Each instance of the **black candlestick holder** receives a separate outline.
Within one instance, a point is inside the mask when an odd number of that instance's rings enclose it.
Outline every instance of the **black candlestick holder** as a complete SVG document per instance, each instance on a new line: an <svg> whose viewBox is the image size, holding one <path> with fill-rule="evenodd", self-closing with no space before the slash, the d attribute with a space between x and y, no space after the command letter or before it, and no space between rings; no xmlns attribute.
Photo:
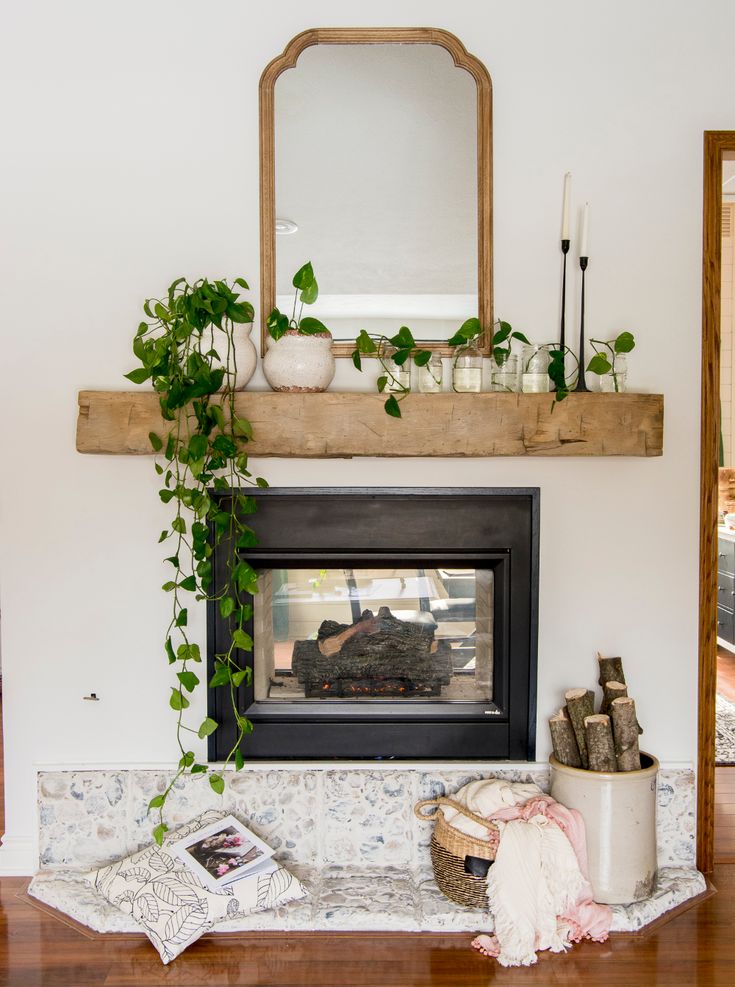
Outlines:
<svg viewBox="0 0 735 987"><path fill-rule="evenodd" d="M585 360L584 356L585 346L585 328L584 324L585 314L585 272L588 265L588 256L580 256L579 261L582 273L581 296L580 331L579 356L579 369L577 382L574 390L580 392L588 392L589 390L586 384L585 375Z"/></svg>
<svg viewBox="0 0 735 987"><path fill-rule="evenodd" d="M567 254L570 248L570 239L561 239L561 248L563 255L562 290L561 299L560 334L560 349L564 352L565 340L565 323L566 299Z"/></svg>

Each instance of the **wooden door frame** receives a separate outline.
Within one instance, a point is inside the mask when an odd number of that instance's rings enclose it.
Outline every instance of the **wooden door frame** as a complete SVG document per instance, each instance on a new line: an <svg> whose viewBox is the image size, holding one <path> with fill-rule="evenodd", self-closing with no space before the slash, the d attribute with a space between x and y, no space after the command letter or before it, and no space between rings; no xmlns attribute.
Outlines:
<svg viewBox="0 0 735 987"><path fill-rule="evenodd" d="M724 151L735 151L735 131L706 131L704 135L703 250L702 307L700 504L699 663L698 759L697 772L697 865L704 872L712 871L714 863L715 754L716 636L717 574L717 534L716 530L720 423L720 315L721 269L722 167Z"/></svg>

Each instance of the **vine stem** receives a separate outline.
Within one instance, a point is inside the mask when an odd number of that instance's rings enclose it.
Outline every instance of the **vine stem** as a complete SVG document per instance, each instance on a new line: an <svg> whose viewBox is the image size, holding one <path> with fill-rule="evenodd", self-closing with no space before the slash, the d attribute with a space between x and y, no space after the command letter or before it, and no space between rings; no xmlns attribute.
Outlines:
<svg viewBox="0 0 735 987"><path fill-rule="evenodd" d="M242 634L245 617L234 568L239 534L249 529L238 517L237 486L256 485L247 469L247 456L241 456L241 445L247 438L237 418L235 399L237 361L234 332L239 322L225 313L238 297L224 282L196 281L193 287L181 279L169 289L168 302L148 300L144 309L151 319L145 332L136 335L136 352L156 387L157 377L165 383L160 392L164 417L174 422L166 446L167 469L164 484L176 499L174 518L161 541L175 533L169 560L174 564L171 612L165 638L167 655L180 663L176 685L172 690L170 704L176 711L176 740L181 756L179 765L163 792L151 800L150 808L157 807L159 824L153 832L159 843L166 829L163 809L177 781L195 764L195 753L187 749L184 733L196 733L201 739L213 731L208 718L197 731L184 722L185 709L191 707L186 693L192 693L201 681L189 671L191 662L202 660L198 648L190 642L182 588L194 590L196 600L220 601L230 594L237 607L236 626ZM236 660L234 635L226 654L218 656L228 670L229 693L237 725L237 739L224 764L225 769L238 750L250 722L239 713L234 676L251 674L250 667L240 668ZM216 546L226 535L231 545L225 583L210 593L211 567L204 564L214 552L211 542L196 531L195 523L209 522ZM227 344L221 403L212 402L216 389L201 386L214 373L215 327L225 332ZM208 494L209 482L216 490L229 485L229 518L223 531L220 502ZM194 440L199 435L207 438L203 452L200 438L194 452ZM218 444L218 434L229 438L230 445ZM207 772L207 765L195 765L197 772ZM214 783L215 772L210 775L213 790L222 791ZM247 313L246 303L240 306L240 314ZM184 399L187 389L195 396ZM230 412L225 422L224 408ZM164 474L157 462L157 473Z"/></svg>

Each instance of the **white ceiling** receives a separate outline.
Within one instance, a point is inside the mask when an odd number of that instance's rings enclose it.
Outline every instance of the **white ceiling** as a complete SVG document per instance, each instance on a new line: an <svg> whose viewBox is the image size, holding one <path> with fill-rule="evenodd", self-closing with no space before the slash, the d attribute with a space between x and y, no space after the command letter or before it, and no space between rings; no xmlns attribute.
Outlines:
<svg viewBox="0 0 735 987"><path fill-rule="evenodd" d="M436 45L326 45L309 48L300 57L296 67L280 75L275 88L276 149L276 215L299 224L298 233L277 237L277 292L289 292L292 274L308 259L313 262L321 290L329 294L465 294L477 291L476 85L469 73L455 67L448 53Z"/></svg>

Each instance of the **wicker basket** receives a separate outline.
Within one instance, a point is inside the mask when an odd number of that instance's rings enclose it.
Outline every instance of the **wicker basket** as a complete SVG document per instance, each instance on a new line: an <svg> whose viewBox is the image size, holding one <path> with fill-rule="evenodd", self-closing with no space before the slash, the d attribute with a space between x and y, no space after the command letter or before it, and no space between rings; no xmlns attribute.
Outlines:
<svg viewBox="0 0 735 987"><path fill-rule="evenodd" d="M430 852L436 883L445 896L457 904L475 908L487 909L487 879L467 872L464 861L469 856L492 862L495 858L500 835L496 826L449 798L439 797L418 802L413 809L415 814L420 820L436 822L430 845ZM453 808L474 822L486 828L489 835L489 840L480 840L459 831L447 822L441 809L442 804ZM434 813L426 814L423 810L428 806L436 807Z"/></svg>

